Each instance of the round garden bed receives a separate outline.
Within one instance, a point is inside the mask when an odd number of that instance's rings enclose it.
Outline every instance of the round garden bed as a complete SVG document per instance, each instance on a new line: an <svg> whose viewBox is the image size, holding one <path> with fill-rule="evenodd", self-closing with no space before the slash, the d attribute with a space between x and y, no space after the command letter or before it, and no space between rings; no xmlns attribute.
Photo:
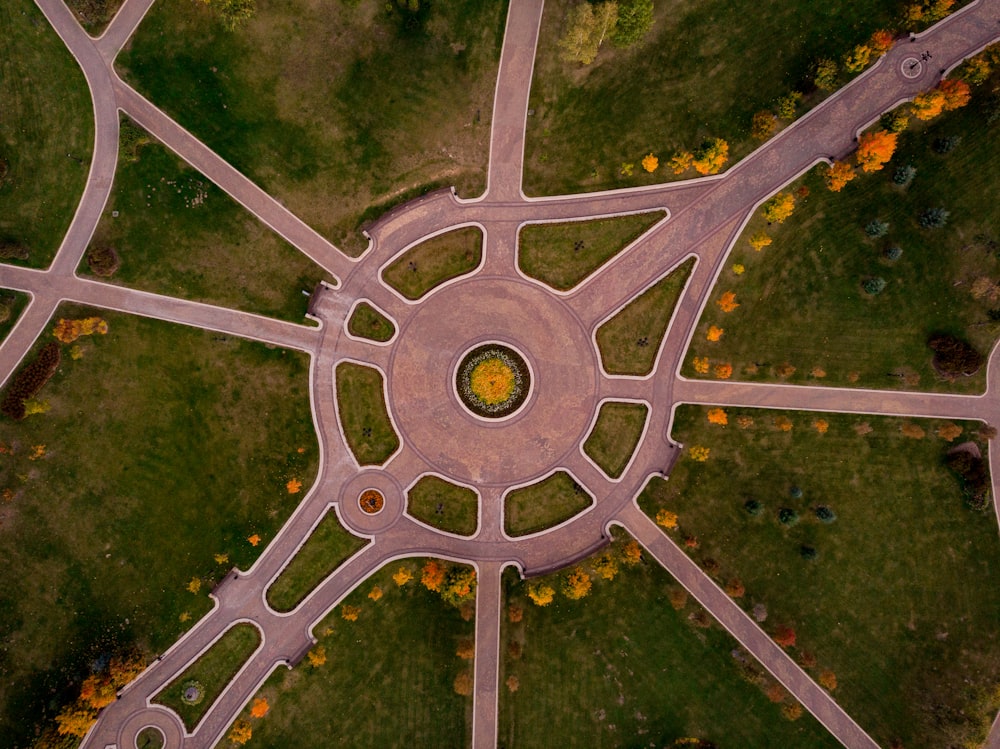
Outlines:
<svg viewBox="0 0 1000 749"><path fill-rule="evenodd" d="M456 372L456 389L461 402L475 415L486 418L502 418L513 414L526 402L530 389L530 369L521 355L509 347L494 343L477 346L464 356Z"/></svg>
<svg viewBox="0 0 1000 749"><path fill-rule="evenodd" d="M362 492L358 499L359 505L363 512L372 515L379 513L384 508L384 496L378 491L373 489L369 489Z"/></svg>

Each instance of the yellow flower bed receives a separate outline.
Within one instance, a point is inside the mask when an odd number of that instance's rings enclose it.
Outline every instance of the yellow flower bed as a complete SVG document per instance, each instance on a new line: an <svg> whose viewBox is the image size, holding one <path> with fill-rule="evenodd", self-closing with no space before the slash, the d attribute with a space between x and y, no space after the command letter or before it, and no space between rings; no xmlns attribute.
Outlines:
<svg viewBox="0 0 1000 749"><path fill-rule="evenodd" d="M511 396L515 388L516 380L514 370L499 358L491 357L475 366L470 377L470 388L473 394L485 404L490 405L501 403Z"/></svg>

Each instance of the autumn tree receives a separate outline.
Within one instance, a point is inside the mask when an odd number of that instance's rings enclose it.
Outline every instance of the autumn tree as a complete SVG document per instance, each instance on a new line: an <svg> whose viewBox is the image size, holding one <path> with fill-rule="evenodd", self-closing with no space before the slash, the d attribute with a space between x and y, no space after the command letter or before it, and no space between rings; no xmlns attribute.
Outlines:
<svg viewBox="0 0 1000 749"><path fill-rule="evenodd" d="M943 106L945 111L951 111L966 106L969 102L971 98L971 92L969 84L962 80L958 79L945 79L939 84L938 89L944 97L944 102Z"/></svg>
<svg viewBox="0 0 1000 749"><path fill-rule="evenodd" d="M621 553L621 562L627 566L634 566L642 561L642 551L640 546L635 539L630 539L622 546Z"/></svg>
<svg viewBox="0 0 1000 749"><path fill-rule="evenodd" d="M709 359L706 357L693 357L692 361L692 365L696 373L701 374L707 374L709 370Z"/></svg>
<svg viewBox="0 0 1000 749"><path fill-rule="evenodd" d="M755 140L764 141L771 137L776 130L777 122L773 113L766 110L757 112L753 117L751 124L751 135Z"/></svg>
<svg viewBox="0 0 1000 749"><path fill-rule="evenodd" d="M327 655L324 646L320 644L312 648L307 654L307 656L310 666L317 668L325 664L327 659Z"/></svg>
<svg viewBox="0 0 1000 749"><path fill-rule="evenodd" d="M651 28L653 23L653 0L618 0L617 20L611 35L612 43L618 47L629 47L641 40Z"/></svg>
<svg viewBox="0 0 1000 749"><path fill-rule="evenodd" d="M722 337L724 333L724 329L714 325L711 325L708 330L706 334L706 340L711 342L715 342L719 341Z"/></svg>
<svg viewBox="0 0 1000 749"><path fill-rule="evenodd" d="M703 446L692 446L688 452L690 458L697 462L703 462L707 461L710 455L710 448Z"/></svg>
<svg viewBox="0 0 1000 749"><path fill-rule="evenodd" d="M471 674L467 671L463 671L457 675L453 683L453 688L456 693L462 696L468 696L472 694L473 684L473 680Z"/></svg>
<svg viewBox="0 0 1000 749"><path fill-rule="evenodd" d="M793 91L777 99L775 106L775 110L778 118L790 120L795 118L798 106L802 98L802 93L797 91Z"/></svg>
<svg viewBox="0 0 1000 749"><path fill-rule="evenodd" d="M692 164L697 172L702 175L717 174L728 159L729 147L727 142L720 138L713 138L704 142L699 149L695 152Z"/></svg>
<svg viewBox="0 0 1000 749"><path fill-rule="evenodd" d="M563 582L562 591L566 597L572 600L578 600L588 595L592 586L592 582L588 573L582 567L577 566L566 577Z"/></svg>
<svg viewBox="0 0 1000 749"><path fill-rule="evenodd" d="M731 291L725 291L716 302L717 305L723 312L728 313L733 311L740 306L736 299L735 293Z"/></svg>
<svg viewBox="0 0 1000 749"><path fill-rule="evenodd" d="M236 721L233 725L228 735L228 739L234 743L241 746L246 744L252 737L252 726L248 721L240 719Z"/></svg>
<svg viewBox="0 0 1000 749"><path fill-rule="evenodd" d="M872 49L866 44L859 44L852 49L844 58L844 68L850 73L856 73L864 69L868 64L872 55Z"/></svg>
<svg viewBox="0 0 1000 749"><path fill-rule="evenodd" d="M527 594L530 599L538 606L543 607L548 606L554 600L555 590L550 586L544 583L532 583L528 585Z"/></svg>
<svg viewBox="0 0 1000 749"><path fill-rule="evenodd" d="M80 699L95 710L100 710L116 700L116 690L110 679L110 675L102 674L92 674L86 678L81 686Z"/></svg>
<svg viewBox="0 0 1000 749"><path fill-rule="evenodd" d="M619 571L618 560L616 556L609 552L605 552L599 556L593 561L592 566L594 573L603 579L609 581L613 580Z"/></svg>
<svg viewBox="0 0 1000 749"><path fill-rule="evenodd" d="M598 3L582 2L570 9L567 19L566 31L558 42L563 60L567 62L577 62L587 65L593 61L606 38L613 32L618 17L618 4L613 0Z"/></svg>
<svg viewBox="0 0 1000 749"><path fill-rule="evenodd" d="M729 379L733 372L733 368L731 364L727 362L723 362L714 366L713 371L714 375L717 379L724 380Z"/></svg>
<svg viewBox="0 0 1000 749"><path fill-rule="evenodd" d="M730 597L739 598L745 594L745 588L742 582L737 578L733 578L726 583L725 591Z"/></svg>
<svg viewBox="0 0 1000 749"><path fill-rule="evenodd" d="M361 611L359 607L351 605L343 605L341 608L341 615L344 620L354 622L359 618Z"/></svg>
<svg viewBox="0 0 1000 749"><path fill-rule="evenodd" d="M464 660L472 660L475 655L475 650L474 641L470 638L461 638L458 642L456 653L457 657Z"/></svg>
<svg viewBox="0 0 1000 749"><path fill-rule="evenodd" d="M923 439L925 432L920 426L911 422L906 422L901 426L900 430L903 435L913 439Z"/></svg>
<svg viewBox="0 0 1000 749"><path fill-rule="evenodd" d="M820 434L826 434L829 428L829 424L827 420L819 418L821 419L815 419L812 423L813 428Z"/></svg>
<svg viewBox="0 0 1000 749"><path fill-rule="evenodd" d="M830 59L820 59L815 64L813 70L813 82L816 87L821 90L833 90L837 85L838 66L836 62Z"/></svg>
<svg viewBox="0 0 1000 749"><path fill-rule="evenodd" d="M825 183L828 189L834 192L838 192L842 190L844 186L855 177L854 169L849 162L843 161L835 161L827 170L824 176Z"/></svg>
<svg viewBox="0 0 1000 749"><path fill-rule="evenodd" d="M796 634L793 628L787 625L782 625L777 628L774 635L775 642L784 648L794 647L796 643Z"/></svg>
<svg viewBox="0 0 1000 749"><path fill-rule="evenodd" d="M383 596L383 592L380 586L376 585L371 590L367 597L373 601L378 601Z"/></svg>
<svg viewBox="0 0 1000 749"><path fill-rule="evenodd" d="M891 158L897 146L898 134L882 130L863 133L859 140L859 144L856 154L857 165L865 172L874 172L882 169Z"/></svg>
<svg viewBox="0 0 1000 749"><path fill-rule="evenodd" d="M146 666L145 658L137 652L113 656L109 664L109 677L114 687L121 688L132 681L145 670Z"/></svg>
<svg viewBox="0 0 1000 749"><path fill-rule="evenodd" d="M818 678L819 684L829 691L834 691L838 685L836 674L830 670L824 670Z"/></svg>
<svg viewBox="0 0 1000 749"><path fill-rule="evenodd" d="M933 90L920 93L912 101L911 106L914 116L920 120L926 121L938 116L944 111L945 99L944 95L938 88Z"/></svg>
<svg viewBox="0 0 1000 749"><path fill-rule="evenodd" d="M266 698L261 697L254 700L250 710L250 715L255 718L262 718L269 710L269 705Z"/></svg>
<svg viewBox="0 0 1000 749"><path fill-rule="evenodd" d="M936 432L937 436L942 439L949 442L952 441L962 434L963 428L951 422L947 422L939 427Z"/></svg>
<svg viewBox="0 0 1000 749"><path fill-rule="evenodd" d="M421 579L421 584L430 591L436 592L440 591L441 587L445 580L447 569L442 563L436 560L430 559L425 564L422 570Z"/></svg>
<svg viewBox="0 0 1000 749"><path fill-rule="evenodd" d="M721 408L712 408L707 413L707 418L709 423L719 425L728 425L728 417L726 411Z"/></svg>
<svg viewBox="0 0 1000 749"><path fill-rule="evenodd" d="M442 599L451 605L460 606L463 602L471 600L475 595L477 580L475 569L469 566L463 565L453 567L448 573L440 591Z"/></svg>
<svg viewBox="0 0 1000 749"><path fill-rule="evenodd" d="M60 735L66 735L84 737L96 720L97 712L87 704L77 701L65 707L56 717L57 730Z"/></svg>
<svg viewBox="0 0 1000 749"><path fill-rule="evenodd" d="M772 244L773 240L765 231L759 231L751 235L748 241L750 245L754 250L759 252L763 248Z"/></svg>
<svg viewBox="0 0 1000 749"><path fill-rule="evenodd" d="M655 520L657 524L669 530L676 529L678 525L678 515L675 513L666 509L661 509L657 512Z"/></svg>
<svg viewBox="0 0 1000 749"><path fill-rule="evenodd" d="M694 158L693 153L682 151L674 154L669 161L669 165L674 175L679 175L685 172L692 165Z"/></svg>
<svg viewBox="0 0 1000 749"><path fill-rule="evenodd" d="M881 29L874 32L870 38L868 45L871 49L872 53L877 57L882 57L893 47L895 39L891 31Z"/></svg>
<svg viewBox="0 0 1000 749"><path fill-rule="evenodd" d="M641 163L644 170L649 173L653 172L658 168L659 162L658 158L654 154L650 153L642 159Z"/></svg>
<svg viewBox="0 0 1000 749"><path fill-rule="evenodd" d="M769 224L774 223L782 223L793 213L795 206L795 198L790 192L780 192L764 204L762 212L763 217Z"/></svg>
<svg viewBox="0 0 1000 749"><path fill-rule="evenodd" d="M516 692L519 688L520 685L518 677L515 675L511 675L506 679L505 683L509 691L512 693Z"/></svg>
<svg viewBox="0 0 1000 749"><path fill-rule="evenodd" d="M668 596L671 606L677 611L681 610L685 607L688 600L688 593L686 589L679 587L671 587L668 592Z"/></svg>
<svg viewBox="0 0 1000 749"><path fill-rule="evenodd" d="M786 432L790 432L793 428L793 423L787 416L779 416L774 419L774 425L779 431Z"/></svg>
<svg viewBox="0 0 1000 749"><path fill-rule="evenodd" d="M510 604L508 608L508 620L512 623L517 623L523 620L523 608L516 604Z"/></svg>
<svg viewBox="0 0 1000 749"><path fill-rule="evenodd" d="M393 575L393 580L397 586L401 587L407 584L414 577L410 569L406 567L400 567Z"/></svg>

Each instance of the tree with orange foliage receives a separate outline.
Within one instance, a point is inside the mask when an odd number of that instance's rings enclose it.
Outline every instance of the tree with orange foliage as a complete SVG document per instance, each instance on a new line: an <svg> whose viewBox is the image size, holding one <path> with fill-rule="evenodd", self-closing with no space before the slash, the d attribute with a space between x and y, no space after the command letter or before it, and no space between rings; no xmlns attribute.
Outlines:
<svg viewBox="0 0 1000 749"><path fill-rule="evenodd" d="M843 161L835 161L827 170L824 176L825 183L828 189L834 192L840 192L847 183L854 179L855 175L854 169L849 162Z"/></svg>
<svg viewBox="0 0 1000 749"><path fill-rule="evenodd" d="M464 671L457 675L453 683L453 688L456 693L462 696L468 696L472 694L473 684L473 680L471 674L466 671Z"/></svg>
<svg viewBox="0 0 1000 749"><path fill-rule="evenodd" d="M383 592L380 586L376 585L371 590L367 597L373 601L378 601L383 596Z"/></svg>
<svg viewBox="0 0 1000 749"><path fill-rule="evenodd" d="M724 425L728 425L728 417L726 411L721 408L712 408L707 413L707 418L710 424Z"/></svg>
<svg viewBox="0 0 1000 749"><path fill-rule="evenodd" d="M884 130L871 131L861 135L856 155L857 164L864 172L874 172L882 169L891 158L897 146L898 134Z"/></svg>
<svg viewBox="0 0 1000 749"><path fill-rule="evenodd" d="M765 220L769 223L782 223L793 213L795 205L795 200L793 194L786 192L781 192L764 204L762 214Z"/></svg>
<svg viewBox="0 0 1000 749"><path fill-rule="evenodd" d="M436 560L432 559L426 562L422 570L421 579L421 584L430 591L439 592L445 580L447 569L443 564Z"/></svg>
<svg viewBox="0 0 1000 749"><path fill-rule="evenodd" d="M779 416L774 419L774 424L777 429L784 432L788 432L792 430L793 426L793 422L785 416Z"/></svg>
<svg viewBox="0 0 1000 749"><path fill-rule="evenodd" d="M475 648L474 641L470 638L463 638L459 640L456 650L457 657L464 660L472 660L475 655Z"/></svg>
<svg viewBox="0 0 1000 749"><path fill-rule="evenodd" d="M911 422L906 422L901 426L900 430L904 436L914 439L922 439L925 435L925 431L918 425Z"/></svg>
<svg viewBox="0 0 1000 749"><path fill-rule="evenodd" d="M642 159L641 163L645 171L649 173L654 172L658 168L659 162L658 158L654 154L650 153Z"/></svg>
<svg viewBox="0 0 1000 749"><path fill-rule="evenodd" d="M286 489L289 494L296 494L300 492L302 487L302 482L296 478L291 478L286 484Z"/></svg>
<svg viewBox="0 0 1000 749"><path fill-rule="evenodd" d="M631 539L622 546L621 556L622 562L628 566L633 566L642 561L642 551L640 546L635 539Z"/></svg>
<svg viewBox="0 0 1000 749"><path fill-rule="evenodd" d="M787 625L783 625L778 627L774 635L775 642L784 648L794 647L796 643L796 634L793 628Z"/></svg>
<svg viewBox="0 0 1000 749"><path fill-rule="evenodd" d="M307 656L309 663L313 668L317 668L325 664L327 659L327 654L323 645L317 645L310 650L307 654Z"/></svg>
<svg viewBox="0 0 1000 749"><path fill-rule="evenodd" d="M771 237L764 231L759 231L750 236L748 242L754 250L759 252L762 248L770 245L773 241Z"/></svg>
<svg viewBox="0 0 1000 749"><path fill-rule="evenodd" d="M669 163L670 167L674 175L679 175L686 171L692 165L694 158L693 153L681 151L674 154Z"/></svg>
<svg viewBox="0 0 1000 749"><path fill-rule="evenodd" d="M925 121L935 118L944 111L945 99L944 95L938 88L930 91L920 93L912 100L911 107L914 115L917 119Z"/></svg>
<svg viewBox="0 0 1000 749"><path fill-rule="evenodd" d="M655 520L657 524L669 530L677 529L678 525L678 516L677 514L666 509L661 509L657 512Z"/></svg>
<svg viewBox="0 0 1000 749"><path fill-rule="evenodd" d="M452 605L459 606L464 602L469 601L474 597L477 585L477 578L475 569L469 566L461 565L454 567L449 571L440 593L443 600Z"/></svg>
<svg viewBox="0 0 1000 749"><path fill-rule="evenodd" d="M506 679L505 683L509 691L512 693L516 692L519 688L519 678L515 675L511 675Z"/></svg>
<svg viewBox="0 0 1000 749"><path fill-rule="evenodd" d="M962 434L962 427L950 422L949 422L939 427L936 432L937 436L946 441L950 442Z"/></svg>
<svg viewBox="0 0 1000 749"><path fill-rule="evenodd" d="M966 106L969 102L971 98L971 90L969 84L962 80L956 79L945 79L939 84L938 89L944 97L944 110L951 111Z"/></svg>
<svg viewBox="0 0 1000 749"><path fill-rule="evenodd" d="M554 600L555 590L550 586L544 583L532 583L528 585L527 594L530 599L538 606L543 607L548 606Z"/></svg>
<svg viewBox="0 0 1000 749"><path fill-rule="evenodd" d="M86 678L81 686L80 699L95 710L100 710L116 700L116 690L108 675L100 674L92 674Z"/></svg>
<svg viewBox="0 0 1000 749"><path fill-rule="evenodd" d="M719 341L723 335L724 329L721 328L714 325L711 325L707 331L706 338L708 341L715 342Z"/></svg>
<svg viewBox="0 0 1000 749"><path fill-rule="evenodd" d="M109 676L113 685L118 689L129 683L145 670L146 662L143 656L138 653L132 653L130 654L114 656L111 660L109 666Z"/></svg>
<svg viewBox="0 0 1000 749"><path fill-rule="evenodd" d="M228 735L228 739L234 743L241 746L246 744L252 737L252 726L247 720L237 720L233 725Z"/></svg>
<svg viewBox="0 0 1000 749"><path fill-rule="evenodd" d="M393 575L393 579L397 586L401 587L407 584L413 577L413 575L409 568L405 567L400 567L398 571Z"/></svg>
<svg viewBox="0 0 1000 749"><path fill-rule="evenodd" d="M755 140L764 141L771 137L776 129L777 121L773 113L766 110L762 110L753 115L751 126L751 135Z"/></svg>
<svg viewBox="0 0 1000 749"><path fill-rule="evenodd" d="M693 357L692 364L695 372L699 374L707 374L709 370L709 361L707 357Z"/></svg>
<svg viewBox="0 0 1000 749"><path fill-rule="evenodd" d="M730 597L739 598L745 594L745 587L741 581L737 578L733 578L725 585L725 591Z"/></svg>
<svg viewBox="0 0 1000 749"><path fill-rule="evenodd" d="M820 685L827 689L829 691L833 691L837 688L838 684L836 675L833 671L825 670L820 675L818 679Z"/></svg>
<svg viewBox="0 0 1000 749"><path fill-rule="evenodd" d="M878 57L885 55L891 49L894 44L894 38L893 33L887 30L881 29L874 32L869 40L868 45L871 49L872 53Z"/></svg>
<svg viewBox="0 0 1000 749"><path fill-rule="evenodd" d="M589 574L582 567L576 566L563 581L562 591L566 597L572 600L578 600L589 594L592 584Z"/></svg>
<svg viewBox="0 0 1000 749"><path fill-rule="evenodd" d="M740 306L736 301L736 297L735 293L731 291L728 291L723 293L716 303L723 312L728 313L733 311Z"/></svg>
<svg viewBox="0 0 1000 749"><path fill-rule="evenodd" d="M728 160L729 147L727 142L719 137L705 141L695 154L692 163L695 169L700 175L717 174Z"/></svg>
<svg viewBox="0 0 1000 749"><path fill-rule="evenodd" d="M813 421L812 425L816 430L819 434L823 434L827 433L829 426L828 421L820 418Z"/></svg>
<svg viewBox="0 0 1000 749"><path fill-rule="evenodd" d="M716 364L713 370L714 376L718 379L725 380L730 378L734 369L731 364L727 362Z"/></svg>
<svg viewBox="0 0 1000 749"><path fill-rule="evenodd" d="M56 716L57 730L60 735L66 735L84 737L96 720L97 712L84 703L78 701L67 706Z"/></svg>
<svg viewBox="0 0 1000 749"><path fill-rule="evenodd" d="M255 718L262 718L269 710L269 705L265 697L255 699L251 707L250 715Z"/></svg>
<svg viewBox="0 0 1000 749"><path fill-rule="evenodd" d="M358 620L361 610L359 607L351 605L343 605L341 608L341 615L344 620L353 622Z"/></svg>

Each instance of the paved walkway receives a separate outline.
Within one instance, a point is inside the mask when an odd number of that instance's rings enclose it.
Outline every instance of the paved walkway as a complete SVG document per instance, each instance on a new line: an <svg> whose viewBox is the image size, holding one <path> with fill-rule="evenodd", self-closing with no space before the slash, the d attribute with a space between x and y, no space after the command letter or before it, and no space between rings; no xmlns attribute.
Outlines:
<svg viewBox="0 0 1000 749"><path fill-rule="evenodd" d="M93 101L97 136L90 175L76 214L52 265L43 272L0 265L0 286L29 292L32 301L0 348L0 383L6 380L64 300L138 314L306 351L312 356L312 410L321 449L320 475L304 500L250 570L233 570L212 593L217 606L108 706L84 742L85 748L130 747L142 726L159 726L169 747L213 747L274 668L297 664L314 642L311 629L356 586L392 559L429 555L469 561L478 569L473 747L496 746L502 568L512 563L529 575L566 566L607 542L609 526L622 525L847 748L875 747L873 740L636 507L635 499L650 475L668 473L677 449L668 436L676 402L978 419L1000 425L1000 348L990 355L987 394L964 396L686 380L678 375L682 354L732 244L755 206L820 160L847 154L859 129L896 104L934 85L945 70L999 36L1000 0L979 0L888 55L882 61L721 176L679 183L582 195L526 198L521 191L525 119L543 0L511 0L494 101L488 190L479 200L461 201L450 190L438 191L393 210L370 228L370 249L359 259L349 258L128 85L113 71L112 62L154 1L128 0L100 39L88 38L60 0L35 0L84 71ZM116 167L119 110L123 111L338 280L313 298L314 325L298 325L76 277L75 273L106 204ZM517 272L517 230L524 221L575 219L650 209L666 209L670 217L570 294L557 294ZM601 369L592 332L615 310L692 254L699 258L659 353L655 375L645 378L609 377ZM462 409L451 388L452 372L463 351L484 340L503 340L525 353L534 373L530 405L508 422L485 424ZM387 374L389 407L401 439L400 450L382 468L359 468L340 433L334 395L334 369L345 358L370 363ZM262 632L262 645L189 735L175 714L150 700L237 621L252 621ZM472 223L485 229L484 262L475 274L446 284L418 303L406 301L379 280L382 267L405 248L436 232ZM292 613L278 614L267 605L265 591L329 510L370 543L318 586ZM503 532L503 496L512 487L537 480L556 469L568 470L597 499L592 509L545 533L511 540ZM623 478L614 482L583 456L580 445L603 398L641 399L651 405L649 428ZM418 524L405 513L404 488L429 471L476 487L481 503L480 528L472 538L458 538ZM393 319L399 333L388 346L361 342L346 335L346 317L358 299L368 299ZM384 493L387 507L376 517L358 510L358 492L373 485ZM935 64L909 79L902 65L913 49L931 50ZM1000 456L990 451L995 496L999 496Z"/></svg>

